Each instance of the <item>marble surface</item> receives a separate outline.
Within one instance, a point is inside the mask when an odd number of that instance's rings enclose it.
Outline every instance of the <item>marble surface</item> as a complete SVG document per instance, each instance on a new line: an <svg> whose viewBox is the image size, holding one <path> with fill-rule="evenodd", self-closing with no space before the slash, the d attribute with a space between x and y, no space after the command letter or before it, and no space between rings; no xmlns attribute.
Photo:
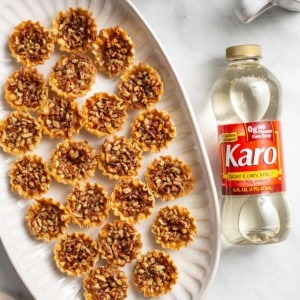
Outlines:
<svg viewBox="0 0 300 300"><path fill-rule="evenodd" d="M192 103L209 155L217 186L219 186L219 174L217 158L216 127L210 104L210 89L216 78L225 69L224 52L225 48L234 44L255 43L262 45L264 59L263 62L278 78L282 82L284 100L282 113L284 146L288 195L292 210L293 228L287 240L279 244L260 246L232 246L223 242L221 257L217 273L207 292L205 300L284 300L300 300L300 287L299 283L300 273L300 219L297 214L300 210L300 192L298 188L300 184L299 167L300 142L298 133L300 109L300 92L299 88L300 78L300 13L288 12L278 8L271 9L249 24L242 24L234 14L235 0L213 0L209 1L199 0L132 0L157 36L175 68ZM0 288L8 292L17 299L32 299L8 260L2 245L0 245Z"/></svg>

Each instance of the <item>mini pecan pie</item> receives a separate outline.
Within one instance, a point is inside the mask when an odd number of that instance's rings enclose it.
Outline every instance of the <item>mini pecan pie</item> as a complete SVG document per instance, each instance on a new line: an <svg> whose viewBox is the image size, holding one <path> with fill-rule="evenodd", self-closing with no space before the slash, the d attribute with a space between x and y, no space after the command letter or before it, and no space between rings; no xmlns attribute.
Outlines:
<svg viewBox="0 0 300 300"><path fill-rule="evenodd" d="M52 176L58 181L67 184L75 185L81 181L86 180L93 175L97 166L97 161L94 148L85 141L78 141L66 140L66 141L59 143L56 148L52 153L49 166Z"/></svg>
<svg viewBox="0 0 300 300"><path fill-rule="evenodd" d="M49 83L52 89L60 96L67 98L74 98L83 96L90 90L92 86L95 81L96 72L96 68L89 57L78 54L72 54L68 56L64 55L61 56L52 69L49 78Z"/></svg>
<svg viewBox="0 0 300 300"><path fill-rule="evenodd" d="M193 237L196 233L197 229L195 222L195 220L187 208L176 206L170 207L168 206L159 210L159 212L155 220L152 225L152 231L156 237L156 242L160 244L163 248L172 249L178 249L185 246L190 242L193 241Z"/></svg>
<svg viewBox="0 0 300 300"><path fill-rule="evenodd" d="M165 201L171 200L177 198L187 195L193 188L194 184L194 179L192 173L190 169L184 162L177 158L174 158L170 156L161 156L153 161L153 162L148 165L145 175L146 181L149 187L155 195Z"/></svg>
<svg viewBox="0 0 300 300"><path fill-rule="evenodd" d="M26 21L23 21L15 27L13 32L9 38L9 43L8 41L9 48L13 57L15 57L18 62L20 62L26 66L33 66L43 64L45 60L49 58L51 54L54 50L54 40L49 31L43 26L38 22L33 22L30 20Z"/></svg>
<svg viewBox="0 0 300 300"><path fill-rule="evenodd" d="M169 143L174 139L176 135L176 131L170 116L167 112L156 110L158 109L154 108L153 109L140 112L131 125L131 137L138 142L138 143L144 151L159 152L163 148L167 148Z"/></svg>
<svg viewBox="0 0 300 300"><path fill-rule="evenodd" d="M36 68L26 67L22 67L21 69L12 73L7 79L5 85L5 97L7 101L11 106L11 107L20 111L22 110L27 111L35 111L39 109L41 105L42 101L46 100L48 95L48 89L46 85L46 81L43 74L39 73Z"/></svg>
<svg viewBox="0 0 300 300"><path fill-rule="evenodd" d="M87 51L95 40L97 35L97 25L95 20L91 12L80 7L74 8L69 7L68 11L64 12L60 11L53 22L52 31L57 43L59 44L61 51L74 52L80 52L82 53Z"/></svg>
<svg viewBox="0 0 300 300"><path fill-rule="evenodd" d="M13 191L18 191L19 195L25 198L35 198L39 197L48 191L51 180L50 173L46 164L42 158L35 154L30 154L24 156L16 161L12 164L9 172L11 189Z"/></svg>
<svg viewBox="0 0 300 300"><path fill-rule="evenodd" d="M99 251L102 258L107 260L108 263L115 266L123 266L128 263L135 259L140 252L142 247L141 236L133 226L123 221L116 220L112 223L108 223L103 227L98 236L99 242Z"/></svg>
<svg viewBox="0 0 300 300"><path fill-rule="evenodd" d="M125 72L121 77L121 82L118 87L119 91L119 95L125 102L130 107L134 109L142 109L147 108L151 105L159 101L163 93L163 84L159 75L157 71L150 66L146 64L141 63L137 65L134 65L125 71Z"/></svg>
<svg viewBox="0 0 300 300"><path fill-rule="evenodd" d="M88 227L101 225L107 216L110 208L110 200L108 196L103 187L96 183L85 183L75 187L71 193L67 197L67 207L70 211L72 217L72 221L77 224L81 227L86 226Z"/></svg>
<svg viewBox="0 0 300 300"><path fill-rule="evenodd" d="M42 108L40 109L39 118L44 133L50 136L50 138L71 138L74 134L78 134L81 127L83 118L80 110L76 102L62 97L55 96L53 99L49 99L43 102Z"/></svg>
<svg viewBox="0 0 300 300"><path fill-rule="evenodd" d="M96 93L91 97L86 100L83 106L84 124L85 128L90 132L100 137L106 135L110 135L123 128L127 116L126 111L126 106L123 101L114 94L104 93Z"/></svg>
<svg viewBox="0 0 300 300"><path fill-rule="evenodd" d="M88 235L84 233L79 233L75 232L75 233L66 234L62 236L60 240L56 244L54 250L54 258L56 262L57 267L63 272L70 276L80 276L85 274L89 271L92 270L95 264L98 259L98 254L97 245L93 238Z"/></svg>
<svg viewBox="0 0 300 300"><path fill-rule="evenodd" d="M127 67L133 63L134 59L135 52L134 48L134 44L131 38L127 35L126 31L119 26L115 27L100 30L95 43L93 43L92 53L95 55L96 65L100 71L105 73L110 76L116 76L123 72Z"/></svg>
<svg viewBox="0 0 300 300"><path fill-rule="evenodd" d="M118 268L114 268L107 266L99 266L95 269L90 271L85 277L83 282L84 296L86 300L96 300L103 299L124 300L127 296L127 291L129 286L128 279L123 271L119 270Z"/></svg>
<svg viewBox="0 0 300 300"><path fill-rule="evenodd" d="M0 144L5 152L15 155L23 154L34 149L40 141L42 137L42 132L41 127L37 120L28 113L26 112L22 112L14 111L8 115L5 119L0 122Z"/></svg>
<svg viewBox="0 0 300 300"><path fill-rule="evenodd" d="M138 175L138 170L141 166L141 162L143 158L141 154L142 152L137 143L133 140L122 137L115 136L111 139L105 139L104 143L100 146L99 155L98 154L99 161L98 165L99 169L103 170L103 174L108 176L112 179L120 179Z"/></svg>
<svg viewBox="0 0 300 300"><path fill-rule="evenodd" d="M154 206L155 200L154 196L148 188L145 183L136 178L132 178L123 180L116 185L114 191L112 195L113 208L115 215L119 216L123 220L129 223L137 223L143 219L147 219L151 214Z"/></svg>
<svg viewBox="0 0 300 300"><path fill-rule="evenodd" d="M154 251L149 251L138 259L132 274L133 279L134 283L139 291L143 293L145 297L158 297L165 294L170 291L176 283L178 278L178 271L176 266L169 255L159 250L152 250Z"/></svg>
<svg viewBox="0 0 300 300"><path fill-rule="evenodd" d="M69 215L66 209L63 205L56 201L50 198L41 198L32 204L27 211L25 219L26 224L29 231L35 239L40 240L47 242L57 238L62 234L67 227L68 223L70 219Z"/></svg>

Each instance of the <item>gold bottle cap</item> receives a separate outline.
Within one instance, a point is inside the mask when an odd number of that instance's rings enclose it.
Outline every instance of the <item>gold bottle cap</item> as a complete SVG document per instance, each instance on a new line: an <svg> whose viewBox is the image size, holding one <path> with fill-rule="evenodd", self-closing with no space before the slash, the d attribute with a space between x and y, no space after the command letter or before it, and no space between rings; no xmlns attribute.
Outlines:
<svg viewBox="0 0 300 300"><path fill-rule="evenodd" d="M251 44L247 44L245 45L239 45L230 47L226 49L226 57L228 61L236 60L240 59L251 58L261 58L262 54L261 52L261 48L259 45Z"/></svg>

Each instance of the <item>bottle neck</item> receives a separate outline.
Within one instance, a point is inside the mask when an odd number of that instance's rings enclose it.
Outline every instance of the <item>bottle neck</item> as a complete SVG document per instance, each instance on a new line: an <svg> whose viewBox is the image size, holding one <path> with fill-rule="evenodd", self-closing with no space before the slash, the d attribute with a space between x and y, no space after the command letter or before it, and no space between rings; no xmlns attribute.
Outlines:
<svg viewBox="0 0 300 300"><path fill-rule="evenodd" d="M228 64L230 65L247 64L260 64L260 57L249 57L245 58L232 58L228 59Z"/></svg>

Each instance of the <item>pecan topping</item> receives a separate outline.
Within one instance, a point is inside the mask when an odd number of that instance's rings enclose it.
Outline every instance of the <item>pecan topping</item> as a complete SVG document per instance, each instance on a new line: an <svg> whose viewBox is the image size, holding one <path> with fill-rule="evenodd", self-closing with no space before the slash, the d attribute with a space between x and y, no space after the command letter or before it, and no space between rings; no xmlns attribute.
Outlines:
<svg viewBox="0 0 300 300"><path fill-rule="evenodd" d="M54 50L54 40L48 30L38 22L33 22L29 20L27 21L23 21L15 27L14 31L9 38L9 47L13 57L17 58L17 61L22 63L26 66L33 66L43 64L45 60L49 58L51 54Z"/></svg>

